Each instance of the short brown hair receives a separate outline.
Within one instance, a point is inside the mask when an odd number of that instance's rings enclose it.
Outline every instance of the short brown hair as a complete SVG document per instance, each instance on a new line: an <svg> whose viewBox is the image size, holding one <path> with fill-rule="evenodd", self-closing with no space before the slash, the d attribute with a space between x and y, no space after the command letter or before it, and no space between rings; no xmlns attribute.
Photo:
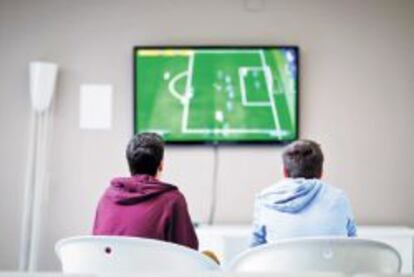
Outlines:
<svg viewBox="0 0 414 277"><path fill-rule="evenodd" d="M287 146L282 155L283 161L284 166L287 172L288 177L293 178L304 178L308 179L315 178L320 178L322 174L323 165L324 157L319 144L313 141L309 140L299 140L294 142Z"/></svg>

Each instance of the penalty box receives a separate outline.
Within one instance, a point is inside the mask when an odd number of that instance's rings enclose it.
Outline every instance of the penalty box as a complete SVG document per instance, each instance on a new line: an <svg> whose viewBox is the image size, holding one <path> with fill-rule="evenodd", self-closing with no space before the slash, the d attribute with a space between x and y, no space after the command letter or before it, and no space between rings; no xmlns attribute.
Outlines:
<svg viewBox="0 0 414 277"><path fill-rule="evenodd" d="M239 79L242 101L243 106L260 107L271 106L272 104L270 97L272 93L271 90L271 83L267 80L269 80L269 74L272 79L270 67L266 66L259 67L240 67L238 72L239 74Z"/></svg>

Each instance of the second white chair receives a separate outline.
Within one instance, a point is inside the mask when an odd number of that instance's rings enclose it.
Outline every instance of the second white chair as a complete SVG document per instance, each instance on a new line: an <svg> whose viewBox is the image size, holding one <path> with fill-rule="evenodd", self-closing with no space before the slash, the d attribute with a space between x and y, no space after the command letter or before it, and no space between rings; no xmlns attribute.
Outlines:
<svg viewBox="0 0 414 277"><path fill-rule="evenodd" d="M313 238L291 239L256 247L242 253L231 262L228 268L229 271L244 272L270 272L289 273L312 272L339 272L348 274L369 273L376 273L387 274L400 272L401 266L401 259L399 253L392 247L384 243L370 240L353 238L328 238Z"/></svg>

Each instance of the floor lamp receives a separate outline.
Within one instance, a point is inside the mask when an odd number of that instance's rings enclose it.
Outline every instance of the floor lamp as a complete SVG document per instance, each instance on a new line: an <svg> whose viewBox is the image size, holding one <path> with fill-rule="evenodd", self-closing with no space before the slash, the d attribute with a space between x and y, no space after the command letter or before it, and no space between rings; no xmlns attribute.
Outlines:
<svg viewBox="0 0 414 277"><path fill-rule="evenodd" d="M22 228L20 244L19 271L33 271L37 269L37 263L40 239L40 232L42 217L42 210L45 200L44 196L46 192L49 182L47 165L50 122L52 117L51 110L52 99L55 91L58 67L56 64L45 62L31 62L29 66L30 79L31 115L31 125L29 137L29 147L25 185L22 222Z"/></svg>

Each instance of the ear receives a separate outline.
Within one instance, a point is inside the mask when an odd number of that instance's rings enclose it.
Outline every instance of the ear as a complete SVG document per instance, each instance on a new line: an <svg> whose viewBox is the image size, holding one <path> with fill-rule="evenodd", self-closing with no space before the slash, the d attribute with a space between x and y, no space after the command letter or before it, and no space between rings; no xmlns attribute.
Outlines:
<svg viewBox="0 0 414 277"><path fill-rule="evenodd" d="M283 167L283 175L285 178L289 178L289 176L287 168L284 166Z"/></svg>
<svg viewBox="0 0 414 277"><path fill-rule="evenodd" d="M158 168L158 172L159 172L163 171L164 167L164 164L163 159L160 163L159 167Z"/></svg>
<svg viewBox="0 0 414 277"><path fill-rule="evenodd" d="M321 170L319 177L320 180L323 176L323 170Z"/></svg>

